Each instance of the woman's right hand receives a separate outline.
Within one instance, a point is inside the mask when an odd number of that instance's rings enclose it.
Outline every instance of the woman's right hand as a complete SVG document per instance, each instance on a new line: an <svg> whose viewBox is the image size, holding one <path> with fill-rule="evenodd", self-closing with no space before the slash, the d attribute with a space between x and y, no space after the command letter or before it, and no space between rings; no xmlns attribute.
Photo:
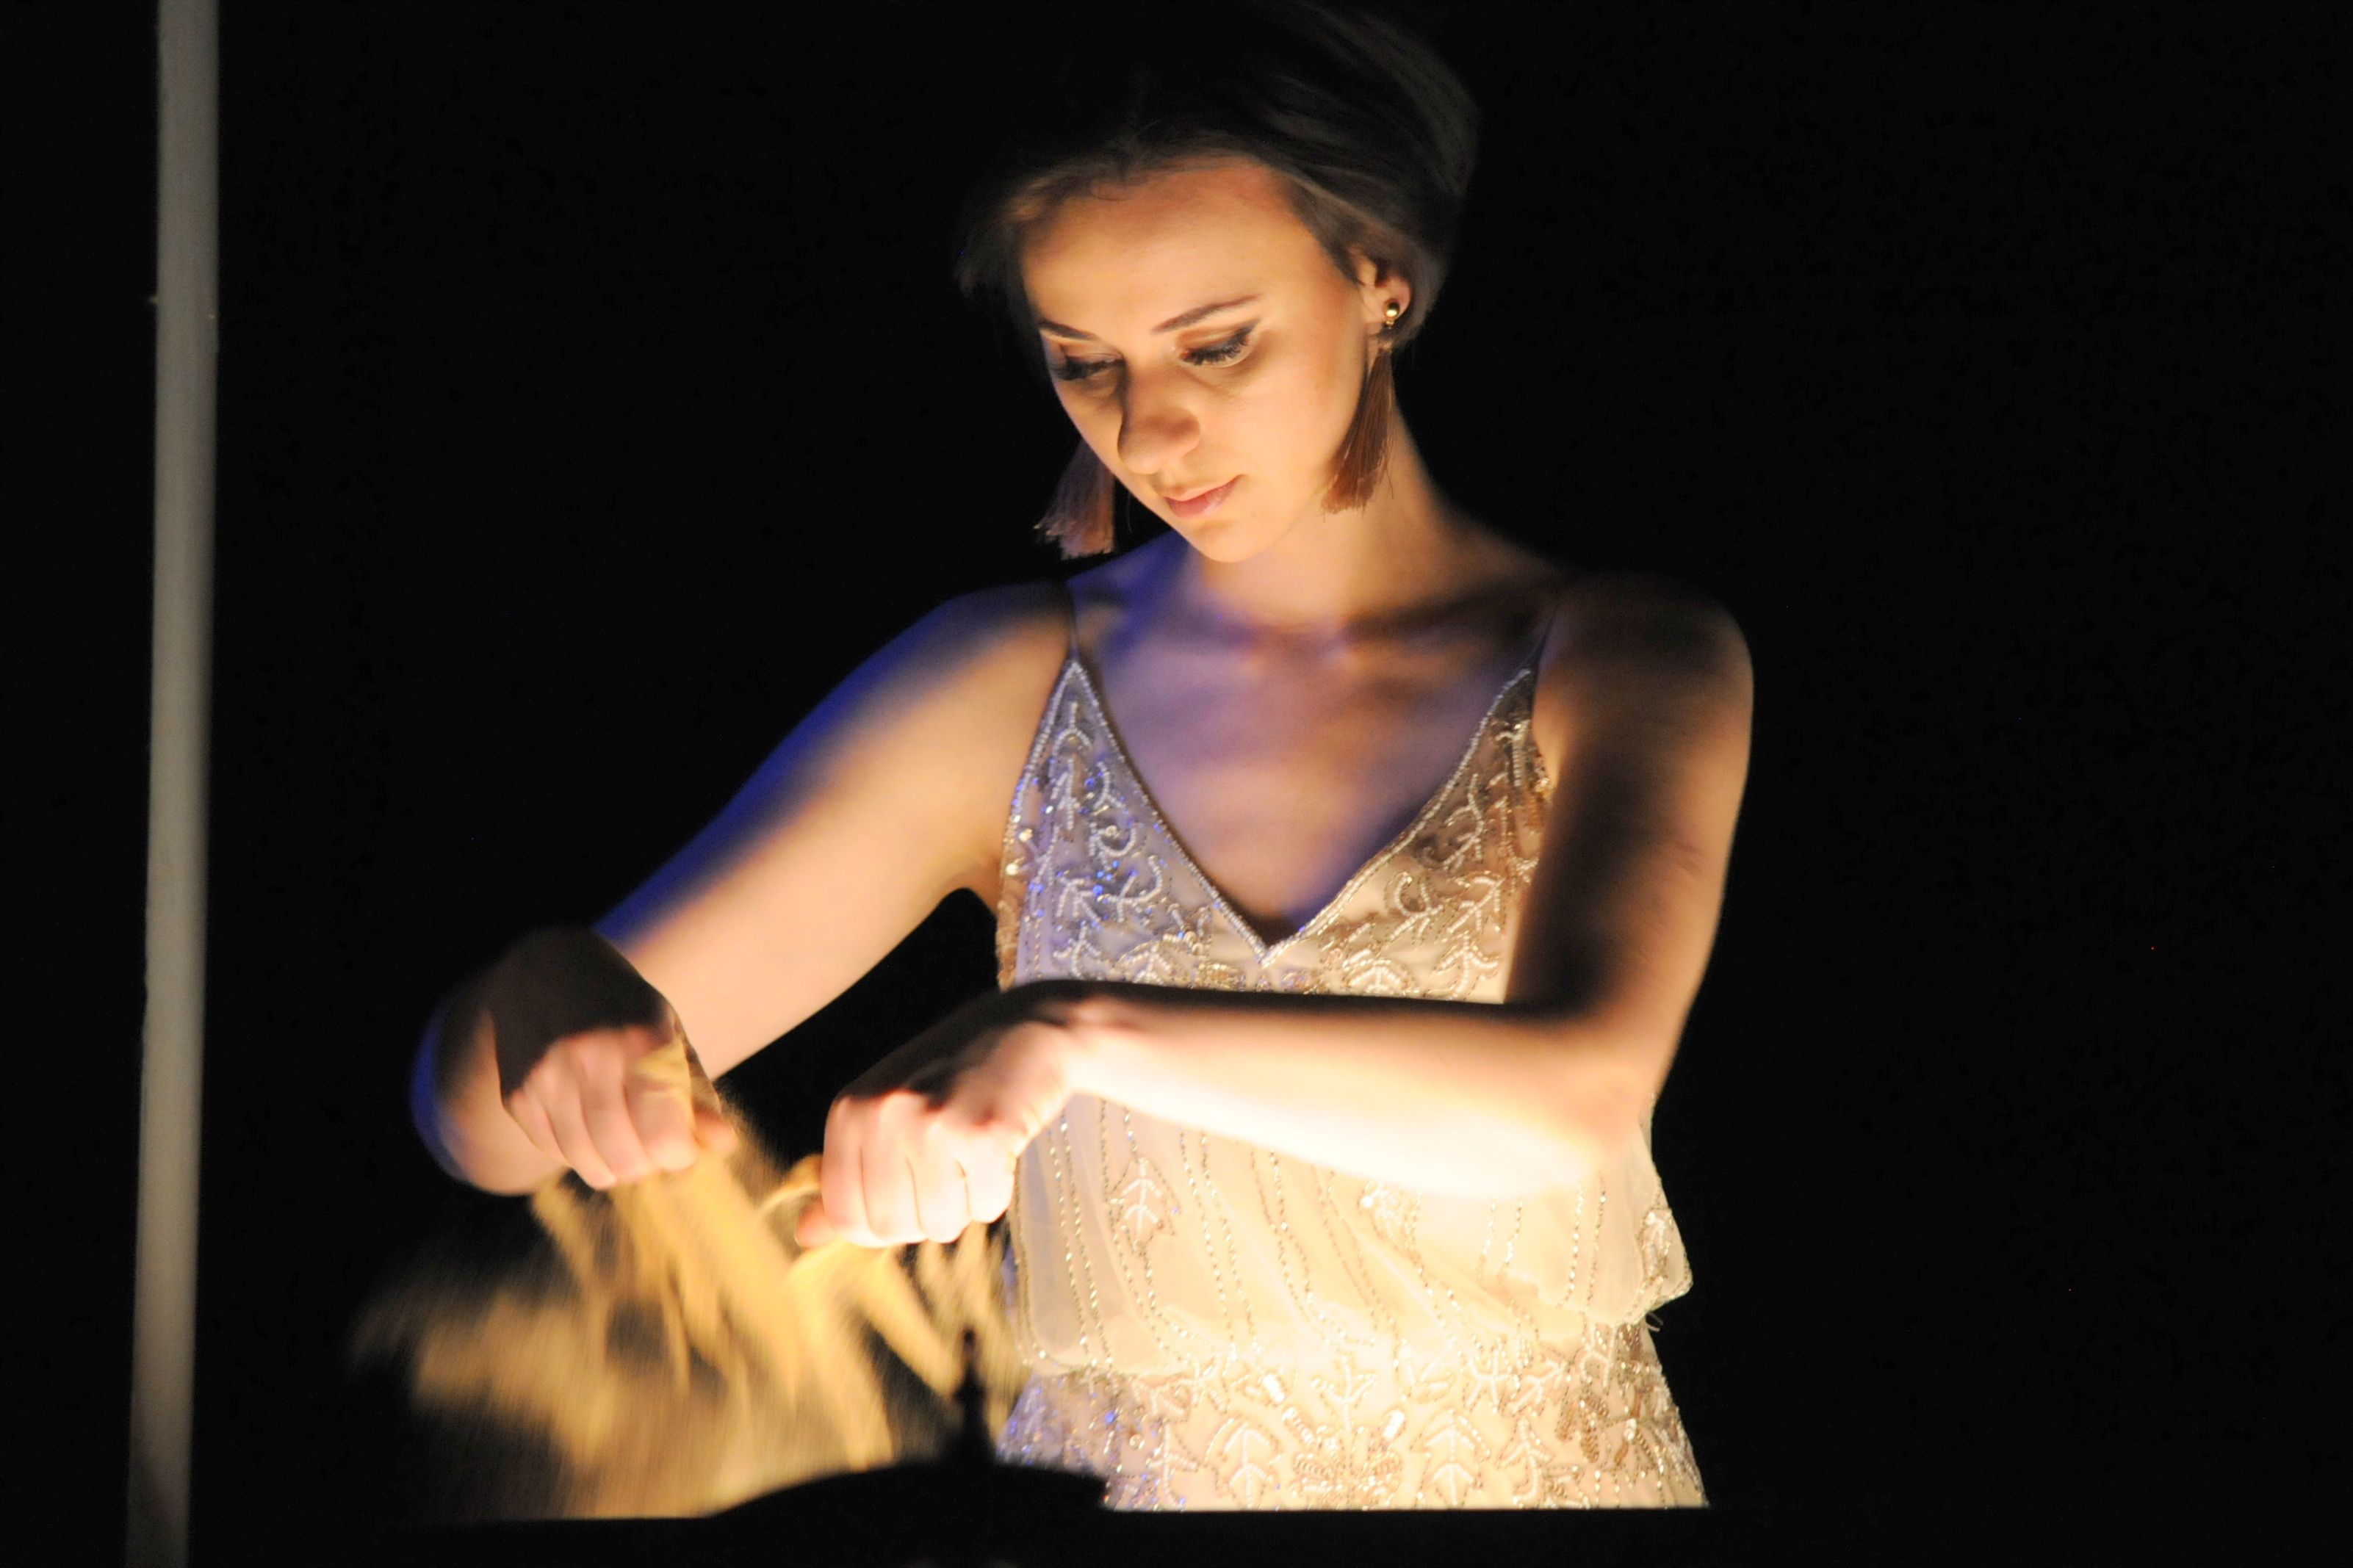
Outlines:
<svg viewBox="0 0 2353 1568"><path fill-rule="evenodd" d="M671 1006L608 942L587 928L559 927L532 931L508 949L486 977L482 1002L498 1068L501 1097L509 1113L534 1146L599 1191L640 1180L658 1170L686 1170L706 1148L726 1153L736 1146L736 1135Z"/></svg>

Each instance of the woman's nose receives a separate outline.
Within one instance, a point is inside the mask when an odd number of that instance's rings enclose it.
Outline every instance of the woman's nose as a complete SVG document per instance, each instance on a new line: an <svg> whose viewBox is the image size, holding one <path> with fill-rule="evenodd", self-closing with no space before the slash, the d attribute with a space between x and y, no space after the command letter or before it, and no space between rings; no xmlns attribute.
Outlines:
<svg viewBox="0 0 2353 1568"><path fill-rule="evenodd" d="M1147 384L1133 381L1126 392L1118 449L1129 471L1147 479L1173 470L1181 470L1185 456L1198 442L1200 421L1180 392L1171 386Z"/></svg>

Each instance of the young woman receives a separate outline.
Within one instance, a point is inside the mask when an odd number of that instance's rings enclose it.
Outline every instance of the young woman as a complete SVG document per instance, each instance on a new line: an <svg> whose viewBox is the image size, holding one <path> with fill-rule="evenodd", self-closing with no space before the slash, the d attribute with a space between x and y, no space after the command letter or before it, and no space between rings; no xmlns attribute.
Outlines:
<svg viewBox="0 0 2353 1568"><path fill-rule="evenodd" d="M997 910L1001 986L878 1063L834 1100L804 1239L890 1247L1002 1220L1010 1230L1004 1309L1036 1372L998 1442L1006 1458L1105 1475L1115 1508L1698 1505L1704 1493L1643 1316L1690 1285L1679 1237L1649 1155L1649 1121L1712 946L1747 759L1751 678L1737 626L1708 598L1653 576L1576 572L1533 554L1451 500L1424 465L1392 392L1394 355L1431 313L1472 165L1476 110L1425 44L1376 16L1293 5L1236 14L1212 64L1169 79L1138 70L1110 118L1013 153L971 199L959 281L1001 300L1081 438L1046 530L1072 556L1108 550L1114 485L1169 531L1071 577L953 599L876 654L792 732L714 824L596 930L534 931L454 998L428 1036L418 1122L451 1172L491 1191L524 1192L565 1166L599 1189L690 1163L723 1124L633 1067L683 1028L701 1070L721 1076L839 994L958 889Z"/></svg>

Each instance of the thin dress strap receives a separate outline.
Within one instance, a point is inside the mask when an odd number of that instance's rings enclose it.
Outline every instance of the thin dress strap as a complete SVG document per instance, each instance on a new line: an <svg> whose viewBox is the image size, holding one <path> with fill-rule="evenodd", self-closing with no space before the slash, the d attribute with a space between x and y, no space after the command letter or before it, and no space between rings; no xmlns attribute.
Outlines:
<svg viewBox="0 0 2353 1568"><path fill-rule="evenodd" d="M1560 601L1557 595L1547 598L1538 617L1537 632L1532 642L1523 665L1523 669L1541 668L1542 657L1556 617Z"/></svg>

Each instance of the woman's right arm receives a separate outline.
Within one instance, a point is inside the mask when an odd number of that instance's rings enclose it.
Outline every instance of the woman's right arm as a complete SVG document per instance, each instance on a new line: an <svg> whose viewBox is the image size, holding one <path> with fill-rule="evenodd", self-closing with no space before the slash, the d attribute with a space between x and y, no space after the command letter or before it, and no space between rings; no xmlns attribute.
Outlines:
<svg viewBox="0 0 2353 1568"><path fill-rule="evenodd" d="M887 955L950 893L966 887L994 904L1006 813L1066 644L1062 590L1041 582L966 595L941 605L865 662L796 727L713 821L593 931L536 931L453 991L428 1026L412 1086L417 1131L450 1173L491 1193L527 1193L569 1163L587 1179L636 1180L659 1163L645 1144L620 1068L668 1041L659 1005L666 1002L709 1075L716 1079L818 1011ZM551 1058L542 1075L579 1061L576 1121L568 1131L582 1158L554 1159L511 1109L530 1063L517 1059L518 1038L547 1031L512 1031L502 1071L492 1020L523 994L579 988L560 971L599 975L605 999L565 1024L596 1023L543 1042L524 1038L525 1054ZM597 953L617 954L647 990L636 997L628 980ZM616 765L659 766L659 754ZM900 1042L876 1041L878 1058Z"/></svg>

